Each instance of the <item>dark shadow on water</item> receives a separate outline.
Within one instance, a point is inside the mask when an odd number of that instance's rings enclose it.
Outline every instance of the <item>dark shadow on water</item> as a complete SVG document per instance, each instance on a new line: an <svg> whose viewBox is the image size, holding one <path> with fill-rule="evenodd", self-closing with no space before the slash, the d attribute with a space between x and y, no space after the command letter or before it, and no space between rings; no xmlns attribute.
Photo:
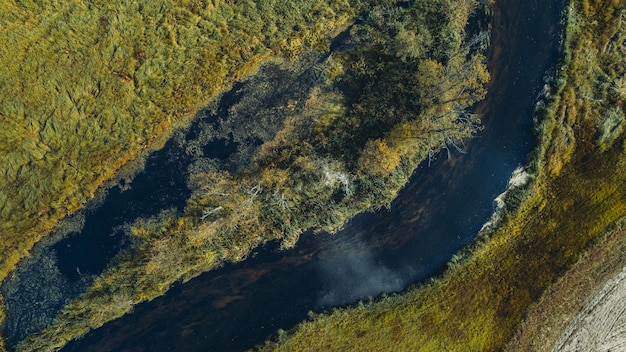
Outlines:
<svg viewBox="0 0 626 352"><path fill-rule="evenodd" d="M309 311L320 311L332 305L342 305L386 291L397 291L409 284L441 272L451 255L470 242L493 211L493 199L504 190L512 171L524 162L533 145L532 120L534 106L544 85L554 73L562 31L561 16L565 0L503 0L496 3L489 63L493 78L487 99L475 109L484 114L485 130L469 143L467 154L454 154L450 161L441 153L432 166L421 165L389 209L363 214L351 220L341 232L333 235L305 233L296 248L280 253L274 244L259 249L242 263L228 265L173 288L164 296L137 306L133 313L112 322L67 345L65 351L240 351L261 343L280 328L287 329L306 318Z"/></svg>
<svg viewBox="0 0 626 352"><path fill-rule="evenodd" d="M87 215L85 225L80 234L76 234L58 242L52 247L57 253L61 272L71 280L77 280L79 274L96 275L104 270L112 257L129 243L124 242L125 235L121 227L130 220L139 216L146 217L157 215L160 211L170 208L175 208L182 210L190 193L186 186L186 178L185 171L187 166L176 153L172 151L173 147L169 144L165 149L147 160L145 171L141 172L132 182L129 189L123 192L118 188L109 189L105 202L91 214Z"/></svg>
<svg viewBox="0 0 626 352"><path fill-rule="evenodd" d="M58 257L58 266L63 275L71 281L78 280L81 275L98 275L103 272L114 256L129 245L122 227L134 219L152 217L167 209L183 210L192 192L187 188L188 169L194 158L187 153L184 147L184 142L177 138L173 138L165 144L164 148L150 155L146 160L144 170L139 173L127 187L115 187L107 191L106 199L102 205L91 211L86 217L85 225L81 232L71 235L52 246ZM227 109L241 98L239 90L243 84L239 83L233 86L232 90L223 95L214 115L205 110L198 112L198 118L186 132L185 140L191 140L200 134L203 124L218 124L218 117L226 113ZM228 139L216 139L203 145L203 156L209 159L226 159L237 151L239 144Z"/></svg>
<svg viewBox="0 0 626 352"><path fill-rule="evenodd" d="M85 218L82 229L52 236L35 247L33 256L24 260L11 278L7 279L0 288L7 310L3 331L9 346L14 346L30 334L45 328L68 302L79 295L92 283L94 278L115 262L115 257L126 249L132 250L132 244L125 230L134 220L155 216L164 210L172 209L182 211L191 194L187 184L190 172L202 172L213 167L233 170L250 161L259 145L274 138L273 134L280 129L284 116L275 113L275 105L282 106L289 100L304 101L310 90L322 77L315 77L315 61L320 58L313 53L300 71L290 72L276 64L264 66L257 75L246 81L233 84L232 89L221 96L214 109L207 108L199 112L190 127L183 131L177 131L161 150L153 153L146 159L144 169L133 178L132 182L120 181L119 187L108 188L102 202L94 202L82 214ZM268 85L273 89L257 92L256 87ZM262 122L253 119L263 113ZM298 112L304 106L295 106L294 113Z"/></svg>
<svg viewBox="0 0 626 352"><path fill-rule="evenodd" d="M138 173L130 184L120 181L120 187L111 187L107 192L103 203L85 211L85 221L81 231L68 233L56 243L51 245L43 243L35 248L33 257L26 259L11 277L5 281L0 289L7 309L7 315L3 329L9 346L13 346L30 334L47 326L66 304L85 290L94 278L107 268L118 253L132 246L124 230L127 224L138 218L145 218L157 215L164 210L173 208L182 211L191 193L187 186L188 168L194 159L187 154L180 140L173 138L160 150L146 158L144 170ZM236 151L237 145L227 140L215 140L202 150L207 158L226 158ZM217 116L207 111L200 111L196 120L186 132L187 140L199 134L200 125L217 121ZM235 92L224 94L216 111L224 111L238 98ZM235 85L234 89L238 89L240 85Z"/></svg>

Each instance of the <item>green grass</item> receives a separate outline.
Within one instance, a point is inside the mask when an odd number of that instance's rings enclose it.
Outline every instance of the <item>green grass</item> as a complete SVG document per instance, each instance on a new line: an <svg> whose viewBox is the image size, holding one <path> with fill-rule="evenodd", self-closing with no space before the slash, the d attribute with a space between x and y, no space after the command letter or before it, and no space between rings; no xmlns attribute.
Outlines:
<svg viewBox="0 0 626 352"><path fill-rule="evenodd" d="M451 266L442 277L381 301L333 311L302 323L275 342L268 342L262 350L308 351L383 350L406 351L501 351L514 334L529 308L569 268L577 261L582 252L613 224L626 216L626 175L621 171L626 169L626 141L623 131L609 139L605 138L604 117L617 109L624 114L624 96L617 94L618 82L625 77L622 44L626 36L622 22L625 15L624 4L616 1L575 1L571 2L566 33L566 51L557 85L538 112L541 142L529 167L536 179L528 188L519 207L504 214L498 227L482 240L474 244L468 258Z"/></svg>
<svg viewBox="0 0 626 352"><path fill-rule="evenodd" d="M24 1L2 0L0 4L0 67L0 221L0 281L5 279L23 257L65 217L83 207L116 172L162 146L175 128L187 125L197 110L214 99L235 81L254 73L261 63L276 57L296 57L305 47L326 48L331 37L364 9L365 3L339 1L329 4L324 1L273 2L177 1L164 0L156 1Z"/></svg>
<svg viewBox="0 0 626 352"><path fill-rule="evenodd" d="M5 278L23 256L63 218L84 206L100 186L125 164L161 147L174 128L186 125L196 111L229 87L234 81L254 72L260 63L274 56L295 56L306 46L325 48L331 34L340 29L364 7L362 3L333 2L331 6L323 1L273 2L175 1L52 1L44 2L3 0L0 5L0 66L0 181L0 232L0 280Z"/></svg>
<svg viewBox="0 0 626 352"><path fill-rule="evenodd" d="M255 131L260 125L225 123L217 133L244 140L250 136L263 136L263 144L256 149L240 151L241 162L234 171L221 164L192 173L188 181L193 193L184 212L165 211L157 217L136 220L128 231L134 243L133 250L125 253L80 296L66 305L49 327L28 337L18 348L25 351L54 349L131 310L133 305L163 295L173 282L187 280L224 262L242 260L254 248L270 240L281 240L285 248L294 245L301 233L312 227L334 232L356 213L389 204L420 162L430 154L474 133L478 123L476 118L458 119L463 110L484 96L484 84L489 78L482 54L469 52L462 31L476 5L474 1L424 0L405 8L390 3L372 6L362 13L363 22L350 28L352 41L362 43L315 64L324 79L308 84L305 101L287 102L269 111L283 114L275 131ZM308 55L298 56L299 43L294 39L283 42L285 52L294 61L279 63L280 67L297 77L312 67L305 65ZM256 97L267 93L261 83L258 89L246 93L253 97L232 108L227 121L237 121L236 110L257 111L259 122L265 117L254 103ZM405 51L402 42L410 33L423 38L421 46ZM327 49L327 41L307 39L320 50ZM175 78L186 82L185 75L198 75L184 72ZM213 57L208 68L221 67ZM339 3L319 11L326 13ZM313 25L316 31L325 32L319 25ZM200 64L195 69L208 69Z"/></svg>

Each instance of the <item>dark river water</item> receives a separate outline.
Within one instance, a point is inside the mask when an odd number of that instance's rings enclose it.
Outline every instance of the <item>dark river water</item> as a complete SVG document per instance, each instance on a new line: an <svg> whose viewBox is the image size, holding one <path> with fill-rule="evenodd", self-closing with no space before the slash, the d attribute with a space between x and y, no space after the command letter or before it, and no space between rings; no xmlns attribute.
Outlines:
<svg viewBox="0 0 626 352"><path fill-rule="evenodd" d="M376 296L383 292L397 292L411 284L440 273L453 254L472 240L494 211L493 199L505 189L513 169L523 164L534 143L532 132L533 108L546 81L554 75L554 67L558 57L562 27L561 20L564 0L498 0L495 6L488 63L492 77L487 98L475 110L483 115L484 130L468 143L467 154L454 153L449 161L443 152L432 165L422 164L390 208L357 216L335 235L305 233L293 250L278 251L275 244L260 248L246 260L202 275L186 283L174 286L165 296L137 305L132 313L91 332L80 340L70 342L62 351L236 351L251 348L277 333L278 329L288 329L306 318L310 311L318 312L333 306L350 304L358 299ZM115 242L115 219L129 213L147 216L171 206L182 207L188 195L183 178L174 171L184 169L178 156L164 154L148 161L145 172L137 176L126 193L112 192L100 208L88 215L83 231L104 231ZM106 253L80 268L61 261L74 251L82 252L93 243L108 249L112 246L85 239L71 244L60 242L55 249L61 270L68 280L78 280L77 272L98 273L106 264ZM150 172L159 168L171 174L170 186L181 188L176 194L160 194ZM164 168L155 161L168 160ZM147 193L155 199L144 199Z"/></svg>

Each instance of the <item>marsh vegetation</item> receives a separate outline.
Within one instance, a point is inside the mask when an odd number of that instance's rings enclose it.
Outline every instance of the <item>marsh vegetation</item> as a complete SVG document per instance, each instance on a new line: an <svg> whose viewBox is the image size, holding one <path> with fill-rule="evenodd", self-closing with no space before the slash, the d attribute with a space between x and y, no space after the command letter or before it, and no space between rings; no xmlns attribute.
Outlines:
<svg viewBox="0 0 626 352"><path fill-rule="evenodd" d="M480 49L486 44L463 35L468 18L478 5L477 1L427 0L410 3L360 3L284 2L192 2L177 5L166 1L146 3L69 3L60 7L32 3L8 4L3 24L9 45L0 55L9 67L1 81L19 80L19 84L1 86L6 90L0 117L7 122L4 139L6 183L16 186L2 190L3 241L3 278L29 249L61 218L79 209L121 166L162 145L175 127L185 126L197 110L241 78L259 82L242 86L237 102L222 120L208 123L188 146L188 153L196 160L187 172L191 196L184 210L168 209L153 217L137 219L126 228L133 245L79 297L69 303L48 327L21 342L19 350L43 350L61 347L65 342L130 311L134 304L162 295L176 281L187 280L226 261L245 259L251 249L271 240L281 240L283 247L293 246L302 232L312 227L334 233L354 214L389 204L421 160L432 158L439 149L463 151L463 140L479 129L479 119L465 110L485 95L484 85L489 78ZM227 158L207 158L203 149L208 143L225 140L237 146ZM347 28L341 43L329 53L333 36Z"/></svg>
<svg viewBox="0 0 626 352"><path fill-rule="evenodd" d="M0 133L0 207L2 239L0 243L0 279L4 279L22 257L63 218L84 206L100 186L124 165L161 146L174 127L186 125L199 107L205 105L237 80L253 72L260 62L277 55L296 56L304 46L322 48L328 45L328 38L365 5L314 1L293 3L257 2L192 1L179 3L165 0L154 2L127 2L70 1L64 2L3 1L0 15L1 61L3 69L0 73L0 117L3 129Z"/></svg>
<svg viewBox="0 0 626 352"><path fill-rule="evenodd" d="M274 56L296 56L305 47L326 48L328 38L362 10L364 3L347 4L342 2L299 1L298 6L285 2L261 2L190 1L108 2L88 1L42 2L2 1L0 16L0 60L3 68L0 73L0 141L0 208L2 240L0 244L0 280L4 279L41 238L50 232L61 219L83 207L103 184L125 165L161 147L174 128L187 125L197 109L207 104L235 81L253 72L260 63Z"/></svg>

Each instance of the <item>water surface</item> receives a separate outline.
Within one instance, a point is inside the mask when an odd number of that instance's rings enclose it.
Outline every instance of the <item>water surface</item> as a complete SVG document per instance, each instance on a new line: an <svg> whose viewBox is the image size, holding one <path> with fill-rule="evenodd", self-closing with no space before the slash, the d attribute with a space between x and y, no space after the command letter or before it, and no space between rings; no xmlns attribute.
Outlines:
<svg viewBox="0 0 626 352"><path fill-rule="evenodd" d="M504 190L512 171L524 162L533 145L532 112L541 90L553 73L557 59L562 28L560 19L565 0L501 0L495 6L489 62L492 79L486 100L475 109L484 115L485 129L468 143L467 154L454 153L449 161L443 152L430 167L423 163L390 208L357 216L336 236L306 233L295 248L281 253L273 244L260 249L244 262L229 265L173 288L164 296L137 306L133 313L110 323L67 345L64 351L235 351L250 348L276 333L279 328L288 329L307 317L308 311L320 311L330 306L347 304L361 298L403 289L407 285L441 272L451 255L470 242L493 211L493 199Z"/></svg>

